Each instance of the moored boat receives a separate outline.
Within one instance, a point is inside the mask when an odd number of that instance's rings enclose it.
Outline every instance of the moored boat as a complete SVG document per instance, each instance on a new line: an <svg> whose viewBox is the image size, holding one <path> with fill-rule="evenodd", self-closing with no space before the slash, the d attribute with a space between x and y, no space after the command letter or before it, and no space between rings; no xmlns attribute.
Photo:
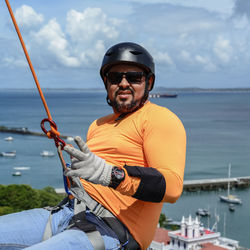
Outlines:
<svg viewBox="0 0 250 250"><path fill-rule="evenodd" d="M202 208L200 208L196 211L196 215L204 217L209 216L210 216L210 212L206 209Z"/></svg>
<svg viewBox="0 0 250 250"><path fill-rule="evenodd" d="M51 157L55 155L52 151L49 151L46 150L42 151L40 155L44 157Z"/></svg>
<svg viewBox="0 0 250 250"><path fill-rule="evenodd" d="M30 170L30 167L23 166L19 166L17 167L13 167L14 170Z"/></svg>
<svg viewBox="0 0 250 250"><path fill-rule="evenodd" d="M155 93L157 94L150 94L149 97L152 98L175 98L179 95L175 94L165 93L166 94Z"/></svg>
<svg viewBox="0 0 250 250"><path fill-rule="evenodd" d="M13 141L13 137L9 136L9 137L4 138L5 141Z"/></svg>
<svg viewBox="0 0 250 250"><path fill-rule="evenodd" d="M13 172L12 175L13 176L21 176L21 172L19 171L15 171L17 172Z"/></svg>
<svg viewBox="0 0 250 250"><path fill-rule="evenodd" d="M242 204L242 202L240 198L239 198L235 195L230 194L230 182L231 168L231 164L229 164L228 171L228 181L227 196L221 195L219 197L222 202L225 202L235 204Z"/></svg>
<svg viewBox="0 0 250 250"><path fill-rule="evenodd" d="M221 195L220 198L221 201L234 204L240 204L242 203L241 199L234 195L229 195L225 196Z"/></svg>
<svg viewBox="0 0 250 250"><path fill-rule="evenodd" d="M234 212L235 211L235 207L234 204L229 204L229 211Z"/></svg>
<svg viewBox="0 0 250 250"><path fill-rule="evenodd" d="M16 155L16 151L10 151L8 152L0 152L0 156L9 157L15 157Z"/></svg>

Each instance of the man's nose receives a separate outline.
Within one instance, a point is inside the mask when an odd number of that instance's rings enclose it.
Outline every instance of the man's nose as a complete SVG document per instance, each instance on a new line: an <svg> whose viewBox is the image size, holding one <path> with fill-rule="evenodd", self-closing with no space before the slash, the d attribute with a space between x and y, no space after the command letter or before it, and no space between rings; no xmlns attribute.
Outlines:
<svg viewBox="0 0 250 250"><path fill-rule="evenodd" d="M125 76L124 74L123 77L120 83L119 82L119 86L125 88L130 85Z"/></svg>

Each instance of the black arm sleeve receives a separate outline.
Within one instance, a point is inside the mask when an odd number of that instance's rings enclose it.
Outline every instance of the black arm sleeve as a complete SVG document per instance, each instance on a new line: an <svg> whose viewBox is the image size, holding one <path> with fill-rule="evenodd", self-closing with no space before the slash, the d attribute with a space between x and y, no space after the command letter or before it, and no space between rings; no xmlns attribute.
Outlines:
<svg viewBox="0 0 250 250"><path fill-rule="evenodd" d="M154 202L161 202L165 194L166 186L166 184L164 176L157 170L153 168L149 167L129 166L125 165L124 167L127 171L128 175L133 177L137 177L141 179L141 181L138 188L136 192L133 196L135 198L143 201Z"/></svg>

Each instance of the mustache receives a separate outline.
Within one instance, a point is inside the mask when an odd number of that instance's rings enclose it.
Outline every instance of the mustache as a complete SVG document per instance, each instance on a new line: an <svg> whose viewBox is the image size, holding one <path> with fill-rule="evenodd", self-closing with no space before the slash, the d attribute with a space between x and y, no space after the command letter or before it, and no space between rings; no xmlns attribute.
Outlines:
<svg viewBox="0 0 250 250"><path fill-rule="evenodd" d="M126 91L130 91L133 97L134 95L134 90L132 89L128 86L129 87L124 88L126 89L119 87L119 88L115 93L115 97L118 97L116 96L123 92Z"/></svg>

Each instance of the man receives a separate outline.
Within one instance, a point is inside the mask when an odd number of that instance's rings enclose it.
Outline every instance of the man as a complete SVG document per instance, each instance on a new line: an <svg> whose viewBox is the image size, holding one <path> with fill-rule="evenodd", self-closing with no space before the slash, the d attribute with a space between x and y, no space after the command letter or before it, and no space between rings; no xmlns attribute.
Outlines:
<svg viewBox="0 0 250 250"><path fill-rule="evenodd" d="M155 76L154 63L150 54L140 45L133 43L120 43L110 48L105 54L100 72L107 91L107 103L112 106L114 113L96 120L91 124L87 136L87 143L83 142L79 136L74 139L79 149L67 146L63 149L71 156L71 167L64 173L76 183L79 177L81 181L76 190L85 190L88 199L84 198L72 188L72 193L76 194L76 198L52 213L51 227L52 237L40 243L49 214L45 209L32 210L21 214L0 217L0 232L8 232L3 235L0 234L0 249L2 244L12 244L31 246L27 249L94 249L104 249L104 246L98 246L93 242L92 231L100 232L102 240L96 240L99 244L103 240L106 249L146 249L152 241L164 201L172 203L178 199L182 192L186 146L186 137L184 127L178 118L169 110L154 104L148 101L148 95L154 85ZM31 234L33 238L29 239L25 233L16 232L15 236L8 240L2 239L13 232L13 225L5 225L11 220L27 220L31 226L24 226L27 231L36 229L36 234ZM78 204L85 204L86 208L78 210ZM75 205L75 217L72 206L73 201ZM37 228L31 225L40 223ZM95 225L95 229L90 229L91 225ZM17 235L25 239L17 239Z"/></svg>

